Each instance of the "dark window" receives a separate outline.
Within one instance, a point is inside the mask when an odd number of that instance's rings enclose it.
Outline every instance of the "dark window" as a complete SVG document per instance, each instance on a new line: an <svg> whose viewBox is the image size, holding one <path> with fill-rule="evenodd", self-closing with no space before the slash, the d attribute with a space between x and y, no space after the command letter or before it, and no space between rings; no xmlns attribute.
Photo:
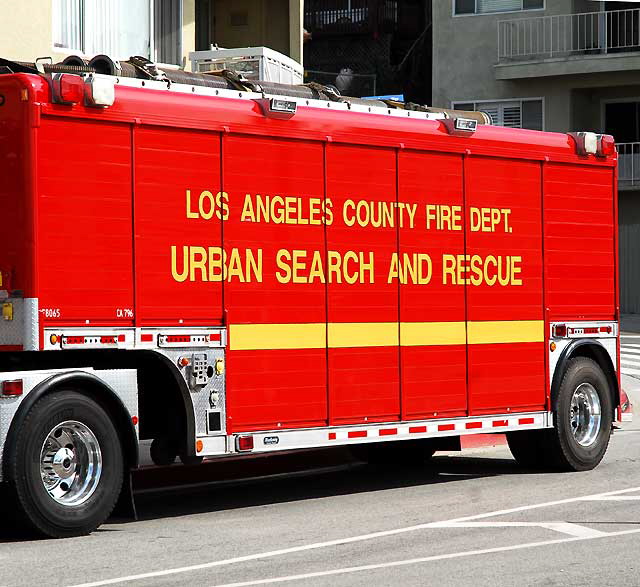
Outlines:
<svg viewBox="0 0 640 587"><path fill-rule="evenodd" d="M543 118L542 101L539 100L522 101L522 114L521 118L522 122L522 128L525 128L533 130L543 130Z"/></svg>
<svg viewBox="0 0 640 587"><path fill-rule="evenodd" d="M536 9L540 9L544 8L544 0L523 0L523 9L525 10Z"/></svg>
<svg viewBox="0 0 640 587"><path fill-rule="evenodd" d="M475 14L475 0L455 0L455 14Z"/></svg>

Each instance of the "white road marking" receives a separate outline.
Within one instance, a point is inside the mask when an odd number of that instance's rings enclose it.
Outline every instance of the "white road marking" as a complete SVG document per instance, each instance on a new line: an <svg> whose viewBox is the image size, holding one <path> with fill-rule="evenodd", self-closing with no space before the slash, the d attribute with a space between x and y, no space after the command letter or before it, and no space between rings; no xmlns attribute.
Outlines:
<svg viewBox="0 0 640 587"><path fill-rule="evenodd" d="M547 529L577 537L597 537L607 535L604 532L576 524L567 522L469 522L443 522L430 525L433 528L494 528L517 527L537 527Z"/></svg>
<svg viewBox="0 0 640 587"><path fill-rule="evenodd" d="M614 537L632 534L640 533L640 529L634 529L616 532L606 533L597 536L575 537L528 543L492 548L458 552L419 558L410 559L353 567L347 567L318 572L241 582L229 583L213 587L246 587L322 577L367 571L425 563L442 560L452 559L511 551L537 547L609 537Z"/></svg>
<svg viewBox="0 0 640 587"><path fill-rule="evenodd" d="M640 355L640 348L629 348L629 345L622 345L621 348L621 354L623 355L627 354L632 355Z"/></svg>
<svg viewBox="0 0 640 587"><path fill-rule="evenodd" d="M169 576L234 564L324 548L401 534L435 527L444 522L430 522L406 527L315 543L281 549L193 565L149 572L80 584L72 587L99 587L145 579ZM577 502L605 496L622 495L628 493L640 492L640 487L634 487L625 489L584 496L576 497L484 513L445 521L449 523L463 522L504 515L536 509ZM565 540L587 539L577 537Z"/></svg>
<svg viewBox="0 0 640 587"><path fill-rule="evenodd" d="M583 498L584 501L629 501L640 500L640 495L622 496L615 495L613 496L603 496L587 498Z"/></svg>

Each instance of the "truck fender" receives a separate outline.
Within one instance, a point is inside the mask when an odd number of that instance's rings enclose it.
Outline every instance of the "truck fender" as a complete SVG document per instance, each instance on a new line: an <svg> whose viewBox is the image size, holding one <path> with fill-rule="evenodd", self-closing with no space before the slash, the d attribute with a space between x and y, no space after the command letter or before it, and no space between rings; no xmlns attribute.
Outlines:
<svg viewBox="0 0 640 587"><path fill-rule="evenodd" d="M60 388L77 387L94 392L94 396L98 401L102 401L105 408L112 416L117 429L120 430L125 461L130 469L137 468L139 461L137 436L128 411L121 399L111 387L94 374L82 371L70 371L51 376L34 387L25 397L21 403L9 428L4 448L3 463L8 463L8 456L14 449L17 433L28 412L38 400L48 393L53 393ZM8 479L8 471L4 469L4 479Z"/></svg>
<svg viewBox="0 0 640 587"><path fill-rule="evenodd" d="M596 339L578 339L571 342L562 352L561 356L556 365L552 380L551 391L552 409L555 404L556 395L558 390L568 363L570 359L576 356L585 356L590 357L598 363L606 376L613 394L613 401L614 409L619 403L620 391L615 368L607 351L601 343Z"/></svg>

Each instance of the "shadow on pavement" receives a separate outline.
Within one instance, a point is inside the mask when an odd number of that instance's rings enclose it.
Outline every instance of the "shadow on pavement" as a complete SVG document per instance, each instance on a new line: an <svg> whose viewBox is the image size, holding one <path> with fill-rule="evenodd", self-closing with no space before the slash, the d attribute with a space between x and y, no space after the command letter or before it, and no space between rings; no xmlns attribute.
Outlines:
<svg viewBox="0 0 640 587"><path fill-rule="evenodd" d="M144 491L135 494L139 520L163 518L320 498L418 486L429 484L450 483L460 480L506 475L527 473L511 459L477 458L437 456L425 463L409 466L369 465L353 460L340 462L337 454L332 461L325 459L324 465L316 462L315 467L323 466L322 470L290 471L280 471L281 464L273 462L268 463L276 478L239 478L221 481L225 467L224 463L207 464L199 468L196 481L189 479L191 472L182 467L181 484L170 487L154 487L147 485ZM254 474L249 460L242 463L244 474ZM154 475L172 472L173 468L153 471ZM203 478L207 469L211 478L207 480ZM131 521L113 519L112 523ZM139 476L144 477L145 472L140 472Z"/></svg>

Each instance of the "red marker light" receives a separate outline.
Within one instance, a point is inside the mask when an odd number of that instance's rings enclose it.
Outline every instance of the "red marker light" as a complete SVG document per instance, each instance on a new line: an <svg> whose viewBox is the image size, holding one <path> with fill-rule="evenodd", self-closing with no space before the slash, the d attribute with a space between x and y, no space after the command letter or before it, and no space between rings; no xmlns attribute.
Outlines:
<svg viewBox="0 0 640 587"><path fill-rule="evenodd" d="M239 436L238 439L238 451L248 451L253 450L254 446L254 441L253 436Z"/></svg>
<svg viewBox="0 0 640 587"><path fill-rule="evenodd" d="M599 137L598 144L597 155L603 157L611 156L616 152L615 141L613 136L609 135L602 135Z"/></svg>
<svg viewBox="0 0 640 587"><path fill-rule="evenodd" d="M567 326L564 324L556 324L553 329L553 333L554 337L560 337L558 338L566 337L567 335Z"/></svg>
<svg viewBox="0 0 640 587"><path fill-rule="evenodd" d="M12 397L21 396L23 393L23 380L15 380L13 381L4 381L2 384L2 395L6 397Z"/></svg>
<svg viewBox="0 0 640 587"><path fill-rule="evenodd" d="M53 91L53 102L61 104L75 104L83 101L84 97L84 82L83 78L77 75L69 74L55 74L52 81Z"/></svg>

